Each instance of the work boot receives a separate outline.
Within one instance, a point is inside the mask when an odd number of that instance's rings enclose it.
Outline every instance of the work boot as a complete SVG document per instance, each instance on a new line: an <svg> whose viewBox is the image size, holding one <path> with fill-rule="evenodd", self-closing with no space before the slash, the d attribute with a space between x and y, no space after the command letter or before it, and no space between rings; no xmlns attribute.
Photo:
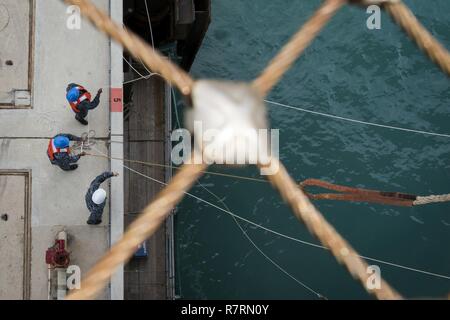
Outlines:
<svg viewBox="0 0 450 320"><path fill-rule="evenodd" d="M62 167L60 166L61 169L65 171L72 171L77 169L78 168L78 164L70 164L69 167L65 167L65 166Z"/></svg>
<svg viewBox="0 0 450 320"><path fill-rule="evenodd" d="M87 224L90 225L98 225L103 221L95 219L91 219L91 217L87 220Z"/></svg>
<svg viewBox="0 0 450 320"><path fill-rule="evenodd" d="M76 120L80 122L80 123L84 125L88 125L88 121L86 121L86 120L82 118L77 115L75 117Z"/></svg>
<svg viewBox="0 0 450 320"><path fill-rule="evenodd" d="M87 222L87 224L92 225L98 225L102 222L101 217L99 217L95 214L91 213Z"/></svg>

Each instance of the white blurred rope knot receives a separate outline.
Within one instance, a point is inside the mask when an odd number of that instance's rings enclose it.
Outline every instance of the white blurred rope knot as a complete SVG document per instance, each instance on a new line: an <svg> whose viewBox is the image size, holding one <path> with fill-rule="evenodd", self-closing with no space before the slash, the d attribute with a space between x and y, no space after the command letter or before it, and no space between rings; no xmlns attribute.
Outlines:
<svg viewBox="0 0 450 320"><path fill-rule="evenodd" d="M250 84L213 80L199 80L194 83L192 90L192 96L193 108L187 110L185 125L194 135L195 149L203 156L203 160L208 164L216 163L221 164L238 165L263 163L268 164L270 160L266 155L271 146L268 136L268 127L266 107L262 97Z"/></svg>
<svg viewBox="0 0 450 320"><path fill-rule="evenodd" d="M450 200L450 194L444 194L442 195L437 195L421 196L417 196L416 200L413 201L413 205L422 205L434 203L443 202L449 202Z"/></svg>

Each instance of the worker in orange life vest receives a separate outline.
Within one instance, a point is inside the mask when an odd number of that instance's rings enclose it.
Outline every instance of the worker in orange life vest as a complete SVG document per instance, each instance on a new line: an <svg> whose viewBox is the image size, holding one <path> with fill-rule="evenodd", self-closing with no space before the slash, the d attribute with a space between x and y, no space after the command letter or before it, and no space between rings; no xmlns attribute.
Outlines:
<svg viewBox="0 0 450 320"><path fill-rule="evenodd" d="M67 171L71 171L76 169L79 167L76 163L80 158L80 157L85 155L84 151L78 155L71 155L70 149L69 147L70 141L82 141L82 138L69 134L58 134L49 141L47 152L50 162L54 165L58 165L62 170Z"/></svg>
<svg viewBox="0 0 450 320"><path fill-rule="evenodd" d="M74 83L70 83L66 90L66 97L72 109L75 113L75 119L79 121L82 125L87 125L88 121L84 119L88 116L88 111L96 108L99 104L100 100L100 96L102 92L102 89L99 89L95 98L91 102L91 93L86 90L83 86Z"/></svg>

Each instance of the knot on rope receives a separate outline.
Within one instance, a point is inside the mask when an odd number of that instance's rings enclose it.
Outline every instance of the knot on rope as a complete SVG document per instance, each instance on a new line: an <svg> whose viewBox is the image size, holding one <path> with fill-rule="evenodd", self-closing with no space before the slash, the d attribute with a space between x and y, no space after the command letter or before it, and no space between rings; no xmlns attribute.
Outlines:
<svg viewBox="0 0 450 320"><path fill-rule="evenodd" d="M264 101L257 91L248 84L213 80L200 80L195 82L192 91L193 109L187 110L185 125L194 135L195 149L203 155L203 160L208 164L255 164L259 162L265 163L267 159L262 159L261 150L267 150L268 142L267 136L261 129L267 130L268 126Z"/></svg>

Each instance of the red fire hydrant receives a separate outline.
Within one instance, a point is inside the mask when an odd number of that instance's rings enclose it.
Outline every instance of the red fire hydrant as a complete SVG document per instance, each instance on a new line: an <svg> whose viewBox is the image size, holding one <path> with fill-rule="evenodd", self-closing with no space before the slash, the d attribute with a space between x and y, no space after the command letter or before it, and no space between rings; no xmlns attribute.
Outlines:
<svg viewBox="0 0 450 320"><path fill-rule="evenodd" d="M66 249L66 245L65 240L61 240L57 239L56 238L54 246L49 248L46 252L46 263L53 268L66 268L69 266L70 262L70 255L68 251Z"/></svg>

